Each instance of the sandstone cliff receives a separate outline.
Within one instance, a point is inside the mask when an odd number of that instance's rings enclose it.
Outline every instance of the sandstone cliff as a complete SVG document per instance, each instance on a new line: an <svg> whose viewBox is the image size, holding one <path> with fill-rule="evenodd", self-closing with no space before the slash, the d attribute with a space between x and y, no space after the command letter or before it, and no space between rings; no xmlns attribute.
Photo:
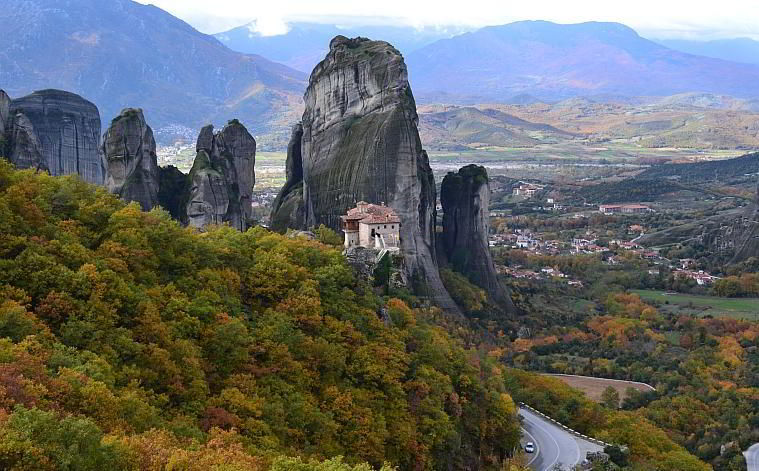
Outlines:
<svg viewBox="0 0 759 471"><path fill-rule="evenodd" d="M11 126L18 128L10 133L10 146L18 152L15 156L11 152L11 160L21 168L30 167L45 168L53 175L79 174L85 181L103 185L105 180L105 170L99 154L99 145L101 124L98 110L95 105L75 94L58 90L42 90L12 101L10 106ZM14 141L15 137L29 137L32 130L41 146L42 163L34 165L33 151L24 143Z"/></svg>
<svg viewBox="0 0 759 471"><path fill-rule="evenodd" d="M199 135L196 148L197 154L190 174L191 188L186 211L189 224L194 227L201 228L209 224L221 224L226 223L244 232L250 227L252 212L252 192L255 181L254 165L255 161L256 141L239 121L233 120L218 133L214 134L213 126L205 126Z"/></svg>
<svg viewBox="0 0 759 471"><path fill-rule="evenodd" d="M102 151L106 167L106 186L110 192L118 195L126 201L135 201L140 204L143 210L148 211L158 204L159 182L160 176L156 153L156 145L151 128L146 123L142 110L129 108L122 111L120 115L114 119L103 137Z"/></svg>
<svg viewBox="0 0 759 471"><path fill-rule="evenodd" d="M300 148L303 174L302 181L288 180L289 184L280 195L278 207L271 217L279 225L304 228L323 224L339 230L339 217L361 200L376 203L385 203L394 209L403 222L401 228L401 241L407 274L417 293L430 295L438 305L451 311L458 311L441 282L435 257L435 215L436 193L433 177L426 154L422 148L417 127L418 119L415 103L408 80L408 73L402 55L388 43L360 38L350 39L340 36L332 40L328 55L313 71L306 91ZM303 204L303 221L299 221L299 213L295 208ZM297 150L298 135L294 132L294 145ZM295 166L296 153L291 152L292 162Z"/></svg>
<svg viewBox="0 0 759 471"><path fill-rule="evenodd" d="M443 210L443 231L440 240L442 249L448 262L453 269L463 274L472 282L486 291L492 302L505 311L512 313L516 310L507 291L498 279L494 264L490 253L488 240L490 187L486 169L481 166L469 165L456 172L448 173L442 182L440 198Z"/></svg>

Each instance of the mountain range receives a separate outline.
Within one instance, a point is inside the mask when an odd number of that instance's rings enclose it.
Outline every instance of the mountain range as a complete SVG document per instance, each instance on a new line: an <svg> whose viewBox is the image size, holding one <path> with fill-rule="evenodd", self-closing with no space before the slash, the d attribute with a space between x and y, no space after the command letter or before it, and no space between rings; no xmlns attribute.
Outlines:
<svg viewBox="0 0 759 471"><path fill-rule="evenodd" d="M671 40L657 40L658 43L673 49L691 54L743 63L754 64L759 64L759 41L748 38L734 38L730 39L725 39L706 41L669 39Z"/></svg>
<svg viewBox="0 0 759 471"><path fill-rule="evenodd" d="M595 22L561 25L544 21L525 21L490 27L433 43L410 54L408 60L412 83L420 101L472 103L503 100L518 94L531 94L543 100L555 101L576 96L611 95L638 96L663 96L695 91L746 97L759 97L759 66L692 55L670 49L641 37L632 29L621 24Z"/></svg>
<svg viewBox="0 0 759 471"><path fill-rule="evenodd" d="M211 37L157 7L124 0L0 0L0 18L5 32L0 38L0 87L15 99L39 89L54 88L76 92L97 105L106 124L125 107L142 107L160 142L169 143L176 133L192 140L200 127L208 123L220 125L236 117L259 139L261 149L281 149L287 146L290 125L299 118L311 67L322 58L333 35L366 36L387 40L405 54L412 86L419 104L463 104L490 103L529 105L542 102L551 103L579 96L599 101L626 100L638 96L664 96L697 91L703 96L748 98L756 109L759 92L759 65L692 55L643 38L628 27L615 23L589 23L561 25L543 21L520 22L463 33L455 28L424 28L393 26L342 27L303 22L290 24L288 34L266 37L255 32L255 25L247 25ZM421 129L441 133L453 131L469 144L519 136L517 144L528 144L536 130L467 108L424 118ZM706 104L711 108L730 101L719 98ZM466 123L467 116L475 116L476 126Z"/></svg>
<svg viewBox="0 0 759 471"><path fill-rule="evenodd" d="M38 89L52 88L63 89L80 94L97 105L105 122L117 116L124 107L140 107L145 109L147 119L154 128L177 124L196 130L207 123L221 124L236 116L258 134L267 132L292 109L298 109L306 78L305 74L257 55L244 54L230 50L213 37L199 32L189 25L156 7L126 0L1 0L0 18L5 33L0 36L0 86L15 98Z"/></svg>
<svg viewBox="0 0 759 471"><path fill-rule="evenodd" d="M244 53L255 53L309 74L313 69L325 56L329 50L329 44L332 38L341 35L348 37L367 37L387 41L404 54L408 54L435 41L451 37L464 32L462 28L454 26L417 28L406 26L392 26L374 25L343 27L335 25L304 22L289 23L287 33L278 35L266 36L256 31L256 23L253 22L213 36L232 49Z"/></svg>

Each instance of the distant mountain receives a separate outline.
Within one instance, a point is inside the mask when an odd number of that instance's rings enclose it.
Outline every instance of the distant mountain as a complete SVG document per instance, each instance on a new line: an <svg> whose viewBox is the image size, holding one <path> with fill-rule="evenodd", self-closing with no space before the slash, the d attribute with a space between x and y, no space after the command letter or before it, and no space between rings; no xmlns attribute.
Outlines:
<svg viewBox="0 0 759 471"><path fill-rule="evenodd" d="M501 26L490 27L435 42L408 55L411 82L416 96L424 102L447 102L472 103L492 101L506 102L516 95L529 94L543 100L559 100L575 96L599 95L646 96L663 96L695 91L746 97L759 96L759 66L691 55L670 49L641 37L633 29L617 23L587 23L563 25L542 21L524 21Z"/></svg>
<svg viewBox="0 0 759 471"><path fill-rule="evenodd" d="M329 41L339 34L348 37L361 36L389 42L404 55L443 38L449 38L466 30L456 27L428 27L419 29L408 26L364 26L342 27L332 25L303 22L295 22L288 25L289 29L287 33L273 36L263 36L256 31L254 22L225 32L216 34L216 38L233 50L245 53L259 54L270 59L274 60L309 74L316 64L324 58L329 49Z"/></svg>
<svg viewBox="0 0 759 471"><path fill-rule="evenodd" d="M1 0L0 21L4 31L0 38L0 87L16 98L38 89L55 88L75 92L94 102L99 108L104 122L109 123L124 107L142 107L150 124L155 129L170 125L185 126L197 131L201 125L210 122L220 124L237 117L256 134L271 132L281 121L285 144L290 133L285 130L291 120L287 113L297 114L305 84L305 74L256 55L247 55L232 51L211 36L200 33L184 22L158 8L126 0Z"/></svg>
<svg viewBox="0 0 759 471"><path fill-rule="evenodd" d="M743 63L755 64L759 64L759 41L753 40L749 38L737 38L733 39L728 39L708 41L682 40L657 40L656 42L672 49L691 54Z"/></svg>

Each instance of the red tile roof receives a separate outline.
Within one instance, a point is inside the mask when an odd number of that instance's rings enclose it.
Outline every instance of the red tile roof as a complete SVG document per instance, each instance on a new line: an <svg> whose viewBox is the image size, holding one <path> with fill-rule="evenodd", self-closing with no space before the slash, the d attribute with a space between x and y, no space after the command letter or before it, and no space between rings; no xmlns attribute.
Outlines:
<svg viewBox="0 0 759 471"><path fill-rule="evenodd" d="M359 202L356 208L350 209L346 215L341 217L343 221L357 221L366 224L383 224L388 223L401 224L400 218L396 214L393 209L382 205L369 204L364 202Z"/></svg>

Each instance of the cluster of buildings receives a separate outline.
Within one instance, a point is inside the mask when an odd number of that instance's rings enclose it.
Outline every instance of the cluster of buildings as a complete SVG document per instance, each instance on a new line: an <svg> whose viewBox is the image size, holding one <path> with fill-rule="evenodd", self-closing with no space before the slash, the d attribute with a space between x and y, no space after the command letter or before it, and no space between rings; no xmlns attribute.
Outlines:
<svg viewBox="0 0 759 471"><path fill-rule="evenodd" d="M533 198L538 192L543 190L545 187L542 185L524 182L520 182L518 186L514 187L512 191L513 196L524 196L528 198Z"/></svg>
<svg viewBox="0 0 759 471"><path fill-rule="evenodd" d="M609 215L614 214L643 214L648 213L654 211L650 207L645 205L639 204L610 204L606 205L599 205L599 211L603 214Z"/></svg>

